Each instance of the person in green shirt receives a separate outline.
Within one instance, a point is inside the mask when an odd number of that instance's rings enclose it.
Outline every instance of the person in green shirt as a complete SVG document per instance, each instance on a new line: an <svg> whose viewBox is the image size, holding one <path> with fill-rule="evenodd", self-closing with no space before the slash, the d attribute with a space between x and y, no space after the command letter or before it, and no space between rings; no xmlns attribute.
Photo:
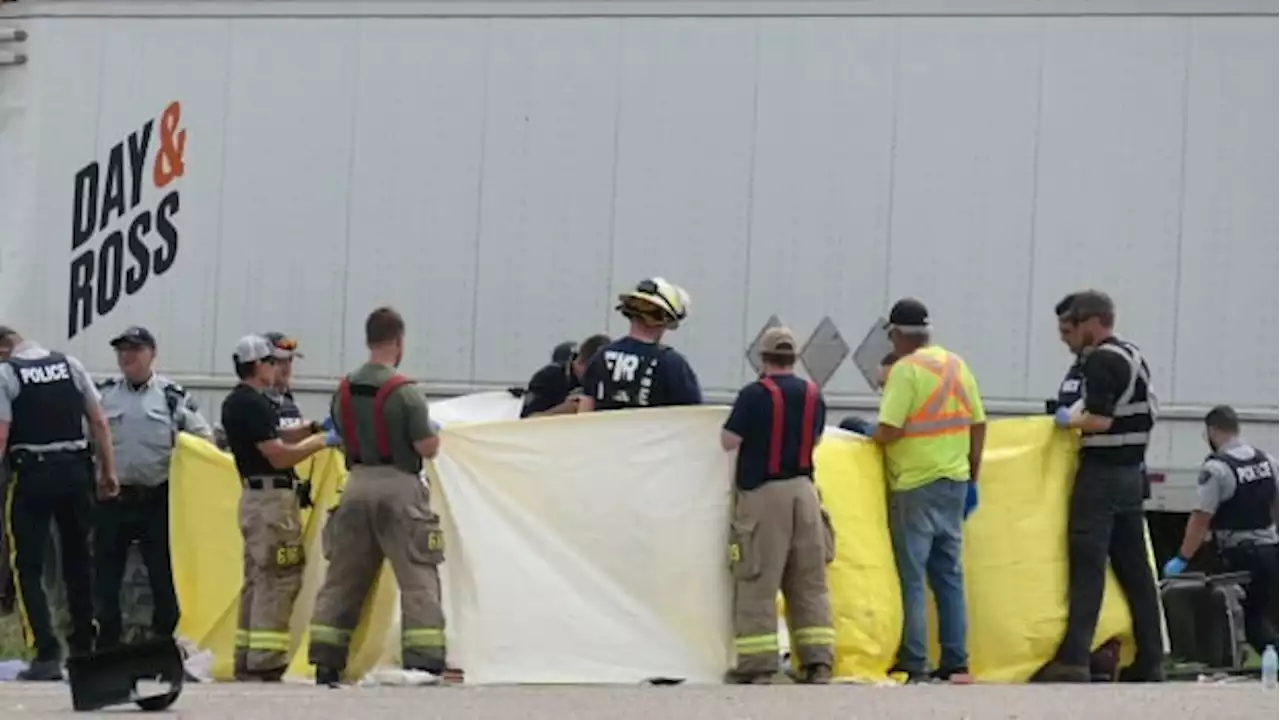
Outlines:
<svg viewBox="0 0 1280 720"><path fill-rule="evenodd" d="M425 398L409 379L398 372L405 345L405 322L396 310L385 306L371 312L364 327L370 360L341 381L331 408L350 473L341 500L325 526L322 537L323 552L329 563L310 627L309 661L316 666L316 684L336 686L347 666L349 647L360 613L385 558L389 562L401 592L402 621L401 634L402 663L405 668L442 675L446 669L445 627L438 565L445 559L440 517L432 510L429 486L422 474L423 462L436 456L441 441L429 416Z"/></svg>
<svg viewBox="0 0 1280 720"><path fill-rule="evenodd" d="M888 372L872 440L883 447L890 492L889 521L903 597L904 629L895 670L906 674L908 682L927 681L925 579L936 597L942 660L931 678L960 683L969 682L966 617L961 554L962 528L971 487L976 506L976 486L985 436L985 414L977 384L962 357L931 343L928 309L916 299L902 299L892 307L887 330L898 359Z"/></svg>

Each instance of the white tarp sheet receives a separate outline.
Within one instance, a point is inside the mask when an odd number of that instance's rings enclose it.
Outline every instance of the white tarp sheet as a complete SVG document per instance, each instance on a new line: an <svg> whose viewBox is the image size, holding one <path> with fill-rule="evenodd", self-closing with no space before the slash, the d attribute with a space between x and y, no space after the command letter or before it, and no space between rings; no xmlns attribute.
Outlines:
<svg viewBox="0 0 1280 720"><path fill-rule="evenodd" d="M732 588L727 566L727 536L731 503L731 457L719 447L719 434L727 408L702 408L603 413L594 420L572 416L458 426L443 431L433 504L443 518L448 556L443 568L450 663L465 668L467 683L633 683L656 677L719 683L730 663Z"/></svg>
<svg viewBox="0 0 1280 720"><path fill-rule="evenodd" d="M478 422L493 422L519 419L522 401L505 391L477 393L429 403L430 418L444 427L452 424Z"/></svg>

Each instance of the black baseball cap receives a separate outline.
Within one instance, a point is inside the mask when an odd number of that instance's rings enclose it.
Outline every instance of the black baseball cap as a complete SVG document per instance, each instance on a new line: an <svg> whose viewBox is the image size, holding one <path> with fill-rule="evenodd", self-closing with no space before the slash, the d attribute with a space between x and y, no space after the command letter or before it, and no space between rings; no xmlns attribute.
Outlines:
<svg viewBox="0 0 1280 720"><path fill-rule="evenodd" d="M113 348L117 348L123 345L146 347L154 350L156 347L156 341L154 336L150 331L143 327L139 326L131 326L122 333L111 340L110 344Z"/></svg>
<svg viewBox="0 0 1280 720"><path fill-rule="evenodd" d="M905 330L927 330L930 324L928 310L922 302L913 298L904 298L895 303L890 312L889 319L890 326Z"/></svg>
<svg viewBox="0 0 1280 720"><path fill-rule="evenodd" d="M559 364L567 363L571 361L577 349L577 343L572 341L565 341L555 346L552 353L552 363Z"/></svg>
<svg viewBox="0 0 1280 720"><path fill-rule="evenodd" d="M262 335L274 348L286 354L285 359L298 358L302 358L306 357L302 353L298 351L298 342L293 338L279 332L267 332Z"/></svg>

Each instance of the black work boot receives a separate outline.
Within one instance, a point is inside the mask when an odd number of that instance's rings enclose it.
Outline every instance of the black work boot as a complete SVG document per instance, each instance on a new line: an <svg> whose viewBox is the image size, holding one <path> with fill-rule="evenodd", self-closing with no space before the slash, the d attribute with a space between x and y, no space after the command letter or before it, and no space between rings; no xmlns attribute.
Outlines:
<svg viewBox="0 0 1280 720"><path fill-rule="evenodd" d="M320 665L316 665L316 686L325 686L335 688L341 686L341 673L338 669Z"/></svg>
<svg viewBox="0 0 1280 720"><path fill-rule="evenodd" d="M54 682L64 680L60 660L34 660L27 669L20 671L17 676L17 680L27 682Z"/></svg>
<svg viewBox="0 0 1280 720"><path fill-rule="evenodd" d="M911 671L894 665L887 673L891 678L900 679L903 684L917 684L928 683L931 681L931 677L928 673L920 671Z"/></svg>

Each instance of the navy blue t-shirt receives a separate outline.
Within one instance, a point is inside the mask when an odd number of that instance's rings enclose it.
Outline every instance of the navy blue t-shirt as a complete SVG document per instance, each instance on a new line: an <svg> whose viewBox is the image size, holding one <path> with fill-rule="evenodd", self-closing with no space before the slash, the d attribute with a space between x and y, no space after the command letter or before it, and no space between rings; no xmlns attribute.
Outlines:
<svg viewBox="0 0 1280 720"><path fill-rule="evenodd" d="M702 394L697 377L684 356L668 346L643 341L628 336L614 341L595 354L584 373L583 383L584 393L594 398L597 410L702 404Z"/></svg>
<svg viewBox="0 0 1280 720"><path fill-rule="evenodd" d="M735 400L724 428L742 438L737 460L736 480L738 489L753 490L770 481L812 474L812 447L816 446L825 425L826 407L820 390L816 397L809 458L801 458L802 432L807 381L792 374L779 374L770 376L781 392L784 405L783 430L779 472L770 472L769 457L773 427L773 399L769 390L758 381L743 387Z"/></svg>

